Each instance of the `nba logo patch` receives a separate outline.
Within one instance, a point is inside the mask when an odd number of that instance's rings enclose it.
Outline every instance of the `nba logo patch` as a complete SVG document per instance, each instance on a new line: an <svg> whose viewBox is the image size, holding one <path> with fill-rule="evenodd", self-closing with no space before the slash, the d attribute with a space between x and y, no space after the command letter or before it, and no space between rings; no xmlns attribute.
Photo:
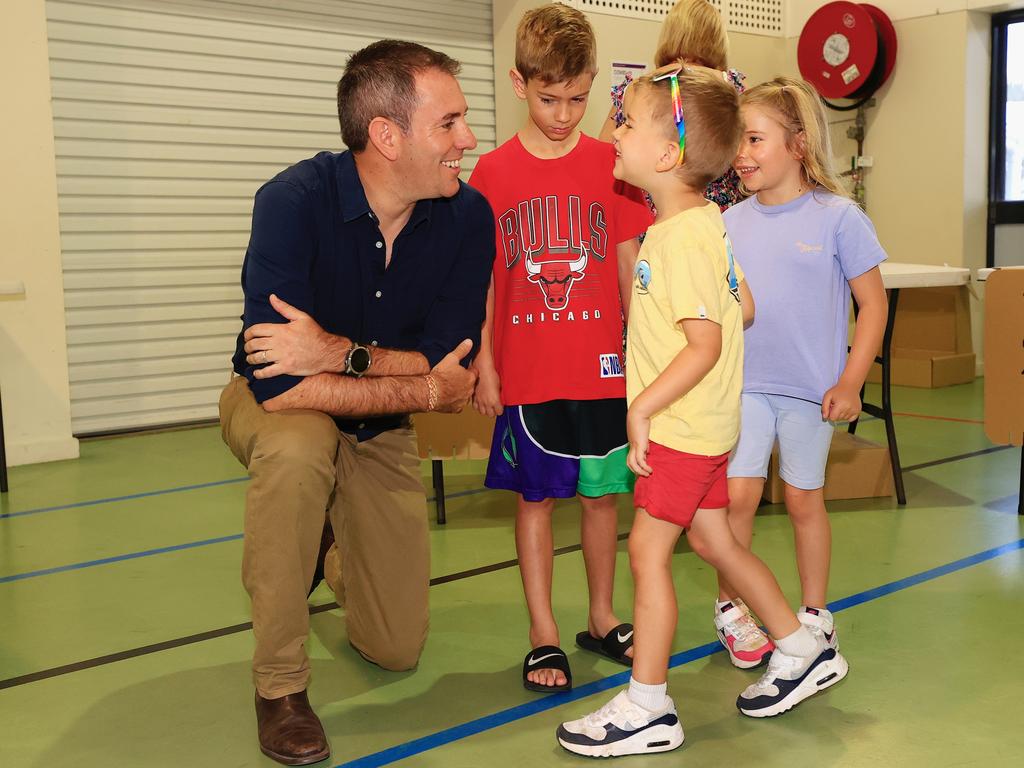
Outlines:
<svg viewBox="0 0 1024 768"><path fill-rule="evenodd" d="M623 372L618 354L603 354L599 356L600 364L600 378L623 377Z"/></svg>

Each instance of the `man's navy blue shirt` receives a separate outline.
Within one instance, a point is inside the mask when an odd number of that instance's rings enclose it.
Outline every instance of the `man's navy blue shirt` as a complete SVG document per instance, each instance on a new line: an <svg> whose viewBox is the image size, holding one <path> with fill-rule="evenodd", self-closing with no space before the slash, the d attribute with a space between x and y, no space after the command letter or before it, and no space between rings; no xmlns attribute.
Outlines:
<svg viewBox="0 0 1024 768"><path fill-rule="evenodd" d="M485 311L486 294L495 252L494 219L489 205L482 195L462 182L454 197L419 201L393 245L391 260L385 270L385 243L368 202L351 153L323 152L285 170L258 190L255 197L251 234L242 269L244 298L243 330L254 324L285 321L268 303L271 292L312 316L325 330L367 345L422 352L432 368L463 339L472 338L476 350ZM234 370L246 376L258 403L274 397L300 383L301 377L283 375L266 379L253 378L254 367L245 363L244 340L240 332L233 360ZM387 417L352 419L336 416L339 426L364 440L402 423L404 414Z"/></svg>

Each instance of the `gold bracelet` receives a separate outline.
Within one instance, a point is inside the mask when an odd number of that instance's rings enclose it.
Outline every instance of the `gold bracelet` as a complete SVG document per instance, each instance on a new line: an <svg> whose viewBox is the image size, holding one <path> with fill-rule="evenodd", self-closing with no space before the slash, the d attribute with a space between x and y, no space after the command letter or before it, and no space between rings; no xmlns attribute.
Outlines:
<svg viewBox="0 0 1024 768"><path fill-rule="evenodd" d="M436 410L438 402L438 392L436 383L432 375L429 374L425 376L428 390L427 412Z"/></svg>

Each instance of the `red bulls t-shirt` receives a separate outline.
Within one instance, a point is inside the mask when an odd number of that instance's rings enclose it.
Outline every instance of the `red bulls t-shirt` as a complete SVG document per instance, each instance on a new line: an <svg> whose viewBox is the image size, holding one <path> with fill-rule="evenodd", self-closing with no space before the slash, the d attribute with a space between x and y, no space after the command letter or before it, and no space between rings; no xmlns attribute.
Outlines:
<svg viewBox="0 0 1024 768"><path fill-rule="evenodd" d="M623 370L622 323L616 245L643 233L653 220L640 191L613 178L614 148L582 134L574 150L560 159L539 159L526 150L517 136L480 158L468 182L486 196L495 214L497 250L493 269L495 292L493 343L495 363L501 382L504 405L532 404L557 399L586 400L626 396Z"/></svg>

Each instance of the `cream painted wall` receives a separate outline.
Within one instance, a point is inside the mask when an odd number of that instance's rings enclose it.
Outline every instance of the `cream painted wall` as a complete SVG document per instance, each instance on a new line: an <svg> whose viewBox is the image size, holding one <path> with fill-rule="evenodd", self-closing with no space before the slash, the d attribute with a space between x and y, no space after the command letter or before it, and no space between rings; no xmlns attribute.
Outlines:
<svg viewBox="0 0 1024 768"><path fill-rule="evenodd" d="M9 465L78 457L78 443L70 433L70 405L58 219L56 177L44 0L8 0L4 6L4 23L0 32L0 90L4 95L6 120L0 121L0 167L5 168L5 182L0 193L0 230L5 238L0 253L0 282L21 281L25 285L23 295L0 297L0 385Z"/></svg>
<svg viewBox="0 0 1024 768"><path fill-rule="evenodd" d="M989 0L872 0L894 20L899 42L898 60L892 78L878 94L878 106L868 112L865 152L876 161L865 177L868 211L892 260L975 267L984 266L987 196L989 41L989 13L1024 6L1024 2L993 2ZM592 105L582 125L585 131L596 135L606 114L610 63L613 57L648 62L658 35L658 22L589 13L598 41L600 71L592 95ZM799 75L796 59L797 38L805 21L825 0L788 0L786 7L786 39L731 33L731 64L748 74L748 86L778 74ZM494 0L497 131L499 142L509 138L526 116L508 86L507 73L514 58L514 29L523 11L540 4L537 0ZM854 116L831 112L836 159L846 168L856 145L844 135ZM974 306L975 349L980 351L980 306Z"/></svg>
<svg viewBox="0 0 1024 768"><path fill-rule="evenodd" d="M876 0L875 4L893 19L899 44L896 68L888 83L877 93L877 106L868 112L864 152L874 158L874 166L865 175L868 213L893 261L960 266L974 269L985 266L987 200L990 13L967 10L968 6L1002 9L1008 5L966 0ZM845 135L853 116L832 112L833 140L838 161L846 165L857 148ZM791 0L786 28L796 35L819 2ZM982 304L972 302L972 329L975 351L982 360ZM786 72L799 75L796 60L797 36L787 38Z"/></svg>
<svg viewBox="0 0 1024 768"><path fill-rule="evenodd" d="M1024 6L1024 2L993 3L988 0L874 0L896 20L901 49L895 75L879 95L880 106L870 113L866 150L877 162L867 177L869 211L895 260L975 266L983 264L987 128L988 22L986 12ZM6 236L0 253L0 285L23 280L24 294L0 298L0 372L9 462L15 464L74 457L79 449L70 432L69 397L44 0L9 0L5 5L5 24L0 32L0 76L9 118L0 128L0 150L8 181L0 206L0 229ZM657 23L591 13L599 43L599 73L584 130L596 135L605 115L612 58L648 61L659 31ZM790 0L787 9L788 39L731 34L731 63L746 73L752 85L779 72L796 73L795 38L805 19L821 4L819 0ZM508 84L507 73L513 62L514 29L523 11L540 3L536 0L494 0L497 130L499 142L510 137L525 117ZM837 154L852 154L849 141L837 142ZM845 124L836 124L837 135L845 133Z"/></svg>
<svg viewBox="0 0 1024 768"><path fill-rule="evenodd" d="M586 134L597 136L610 106L610 65L613 60L652 63L661 22L593 13L587 13L598 40L598 72L591 95L590 107L580 127ZM542 4L539 0L493 0L493 18L495 37L496 114L497 138L499 143L508 139L520 128L526 117L526 111L512 91L507 72L514 66L515 29L524 11ZM730 35L730 65L746 73L748 86L771 77L782 63L785 53L784 39L734 33Z"/></svg>
<svg viewBox="0 0 1024 768"><path fill-rule="evenodd" d="M1017 0L998 2L991 0L875 0L871 3L881 9L894 21L941 14L968 11L981 11L992 13L1024 7L1024 0ZM826 0L786 0L786 37L797 37L809 17L824 4Z"/></svg>
<svg viewBox="0 0 1024 768"><path fill-rule="evenodd" d="M964 151L963 200L963 265L975 270L986 266L988 195L989 125L991 50L991 30L990 13L968 12L965 21L966 46L965 50ZM973 346L976 351L979 376L983 370L984 304L974 300L971 304Z"/></svg>
<svg viewBox="0 0 1024 768"><path fill-rule="evenodd" d="M879 106L869 111L865 152L875 158L875 166L866 175L869 212L894 260L983 267L986 204L988 64L987 15L965 11L968 0L881 0L877 4L894 16L900 43L899 57L894 75L878 95ZM599 72L582 130L596 136L607 113L610 63L613 58L649 62L658 34L659 22L588 13L598 39ZM536 0L494 0L497 133L499 142L509 138L525 119L525 108L513 95L506 72L513 66L515 26L524 11L539 4ZM799 75L796 60L796 37L778 38L730 33L731 64L747 74L748 86L782 73ZM831 113L836 156L845 168L856 146L844 136L853 114ZM787 27L796 31L820 3L816 0L790 0Z"/></svg>
<svg viewBox="0 0 1024 768"><path fill-rule="evenodd" d="M983 225L978 243L969 239L979 234L972 225L977 211L965 209L968 180L979 176L983 198L987 181L987 139L982 138L980 162L977 152L965 153L965 136L987 133L987 67L980 67L985 81L979 85L976 72L970 78L972 91L968 94L968 12L959 12L926 16L895 22L900 49L893 75L876 96L877 106L868 111L864 152L874 158L874 166L866 172L867 208L882 241L894 261L978 267L974 260L979 253L984 266L985 234ZM857 149L854 142L845 138L846 128L852 124L853 114L831 112L835 150L838 160L846 164ZM796 59L797 38L788 38L784 69L788 74L799 75ZM985 107L970 114L966 108L969 96L973 106L982 98Z"/></svg>
<svg viewBox="0 0 1024 768"><path fill-rule="evenodd" d="M965 16L965 74L963 122L964 126L964 172L963 176L964 216L963 265L971 267L984 267L987 235L989 138L990 79L991 59L991 25L989 13L969 12Z"/></svg>
<svg viewBox="0 0 1024 768"><path fill-rule="evenodd" d="M610 89L609 65L613 57L621 60L650 63L659 27L658 22L594 14L589 14L598 42L598 65L600 69L593 86L590 105L581 127L585 133L595 136L599 133L610 103L606 95ZM525 105L518 100L512 90L508 73L514 65L516 27L524 12L542 4L536 0L494 0L493 7L495 79L496 126L497 140L499 144L511 137L522 125L526 116Z"/></svg>

